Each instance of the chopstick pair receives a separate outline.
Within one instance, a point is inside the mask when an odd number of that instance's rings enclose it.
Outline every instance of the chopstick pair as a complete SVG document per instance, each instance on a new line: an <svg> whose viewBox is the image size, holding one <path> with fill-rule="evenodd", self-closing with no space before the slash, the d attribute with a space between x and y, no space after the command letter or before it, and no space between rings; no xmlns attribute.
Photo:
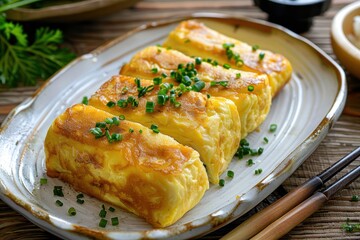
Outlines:
<svg viewBox="0 0 360 240"><path fill-rule="evenodd" d="M240 225L224 236L221 240L235 240L250 239L254 240L263 239L278 239L284 235L315 212L330 198L339 190L343 188L360 176L360 165L346 174L341 178L320 192L316 192L330 179L352 162L360 155L360 146L324 171L293 190L271 205L251 217Z"/></svg>

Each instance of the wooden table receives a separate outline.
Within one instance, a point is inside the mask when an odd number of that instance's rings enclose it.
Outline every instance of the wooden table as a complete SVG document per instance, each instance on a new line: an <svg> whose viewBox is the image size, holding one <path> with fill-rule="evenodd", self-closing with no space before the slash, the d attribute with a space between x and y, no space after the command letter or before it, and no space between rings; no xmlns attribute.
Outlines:
<svg viewBox="0 0 360 240"><path fill-rule="evenodd" d="M192 12L199 11L229 13L253 18L266 19L266 15L253 5L252 0L201 0L197 1L191 0L178 1L164 0L146 0L139 3L131 9L127 9L110 16L89 22L66 24L56 26L63 29L67 45L80 55L89 52L103 43L124 33L131 29L144 23L166 19L175 15L186 15ZM280 197L312 176L318 173L355 148L360 145L360 117L352 116L345 111L330 132L317 149L301 167L272 194L265 200L247 214L225 227L203 237L201 239L218 239L254 213ZM360 195L360 178L338 194L316 213L290 232L284 239L360 239L360 233L346 233L341 229L341 225L348 218L354 222L360 222L360 202L350 202L351 196L355 194ZM36 239L57 239L57 238L34 225L0 201L0 239L6 240L21 239L25 240ZM332 6L323 16L317 17L311 30L302 35L312 41L331 56L336 59L332 51L329 35L331 22L337 11L353 0L333 0ZM4 120L8 112L37 89L38 87L24 87L13 89L0 89L0 123ZM348 76L349 93L359 92L360 86L360 81ZM347 106L351 105L360 108L360 94L354 94L348 100ZM359 165L359 159L343 172Z"/></svg>

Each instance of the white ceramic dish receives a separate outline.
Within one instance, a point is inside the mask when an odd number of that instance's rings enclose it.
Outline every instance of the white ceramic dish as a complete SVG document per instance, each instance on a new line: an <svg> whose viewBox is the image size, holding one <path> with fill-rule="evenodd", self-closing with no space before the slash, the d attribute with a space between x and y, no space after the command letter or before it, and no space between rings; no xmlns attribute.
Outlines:
<svg viewBox="0 0 360 240"><path fill-rule="evenodd" d="M340 114L344 106L346 94L346 83L344 73L336 63L316 46L305 39L274 25L260 21L215 14L196 14L191 17L196 18L214 29L252 44L258 44L263 48L284 54L293 63L294 73L291 81L274 100L270 114L262 125L260 131L250 134L247 139L253 147L264 147L264 153L258 157L254 157L255 165L248 167L245 160L234 159L229 168L235 172L235 177L231 180L224 175L227 184L223 188L213 185L207 192L201 202L174 225L163 229L154 229L143 220L118 208L106 218L118 216L120 224L116 227L108 225L105 229L98 226L100 206L104 203L85 195L85 205L76 204L76 192L69 186L56 179L49 179L46 185L40 186L39 179L45 176L43 141L49 126L55 117L71 105L80 101L84 95L90 95L112 75L117 73L121 65L140 49L146 46L161 43L181 19L174 20L164 23L153 23L136 29L121 37L74 61L53 76L34 97L24 102L11 113L2 125L0 139L0 198L33 222L56 235L69 239L105 238L110 239L132 239L147 238L160 239L164 238L181 239L198 236L214 230L226 224L250 210L280 185L318 146ZM64 185L65 198L53 197L53 185ZM77 209L77 215L73 217L68 216L67 211L72 205ZM279 126L275 134L268 131L270 123L275 123ZM61 208L54 204L59 198L65 204ZM255 175L254 170L260 168L264 171L259 175ZM264 136L270 140L268 144L263 143Z"/></svg>

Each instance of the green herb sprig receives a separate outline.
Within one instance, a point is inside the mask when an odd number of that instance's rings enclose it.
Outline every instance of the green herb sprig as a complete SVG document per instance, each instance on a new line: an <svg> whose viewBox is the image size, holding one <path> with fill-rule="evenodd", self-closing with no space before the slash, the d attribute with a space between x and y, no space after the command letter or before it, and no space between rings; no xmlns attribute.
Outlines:
<svg viewBox="0 0 360 240"><path fill-rule="evenodd" d="M52 29L45 27L37 29L34 34L33 41L28 41L28 35L24 30L21 24L12 22L7 20L6 15L2 12L21 6L38 1L40 0L0 0L0 85L11 87L15 87L19 85L36 85L37 81L46 79L59 69L75 58L75 54L64 48L59 47L63 41L63 33L58 29Z"/></svg>

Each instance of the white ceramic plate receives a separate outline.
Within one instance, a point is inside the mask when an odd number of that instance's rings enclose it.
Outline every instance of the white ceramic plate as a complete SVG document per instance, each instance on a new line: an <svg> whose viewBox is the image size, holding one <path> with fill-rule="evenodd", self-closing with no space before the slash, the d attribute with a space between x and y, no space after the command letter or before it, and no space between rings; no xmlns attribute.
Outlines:
<svg viewBox="0 0 360 240"><path fill-rule="evenodd" d="M245 160L234 159L229 168L235 172L235 177L231 180L224 175L227 184L222 188L213 184L198 205L172 226L162 229L155 229L139 218L118 208L107 216L108 221L113 216L119 217L119 225L115 227L110 224L104 229L98 226L100 208L103 203L85 195L85 205L76 204L76 192L68 185L61 182L57 179L48 179L48 184L40 186L39 180L46 175L43 142L48 128L57 115L73 104L80 102L83 96L90 95L104 82L117 73L121 65L130 59L133 54L142 48L162 42L170 31L179 23L179 19L164 23L153 23L139 28L77 59L53 76L37 94L23 103L10 114L1 128L0 143L1 160L0 165L0 198L33 222L56 235L70 239L104 238L115 239L163 238L182 239L197 236L214 230L226 224L245 213L261 201L281 184L316 148L339 116L344 106L346 94L346 83L343 71L333 60L313 44L303 38L274 25L256 20L234 18L217 14L197 14L193 16L212 28L228 35L285 55L292 63L294 70L291 82L283 89L273 102L270 114L257 132L250 134L247 139L253 147L264 147L264 152L261 156L253 158L256 164L248 168ZM65 197L61 198L53 196L53 185L63 185ZM69 217L67 211L70 206L77 208L77 216ZM275 134L268 131L270 123L275 123L279 126ZM65 204L62 208L54 204L58 198ZM264 171L259 175L255 175L254 170L260 168ZM263 143L264 136L270 140L268 144Z"/></svg>

